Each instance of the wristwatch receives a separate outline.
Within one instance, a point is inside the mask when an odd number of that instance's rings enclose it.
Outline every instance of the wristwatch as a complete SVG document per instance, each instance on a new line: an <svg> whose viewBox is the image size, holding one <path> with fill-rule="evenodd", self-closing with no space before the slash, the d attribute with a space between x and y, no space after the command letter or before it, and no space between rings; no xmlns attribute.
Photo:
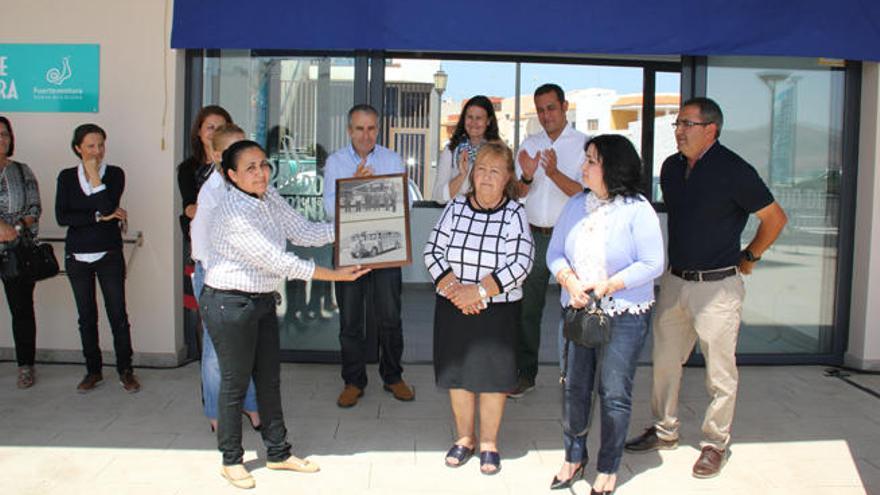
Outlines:
<svg viewBox="0 0 880 495"><path fill-rule="evenodd" d="M756 257L750 250L746 249L742 251L742 255L745 260L749 262L755 262L759 261L762 257Z"/></svg>
<svg viewBox="0 0 880 495"><path fill-rule="evenodd" d="M487 292L485 288L481 284L477 284L478 286L478 292L481 299L485 301L489 297Z"/></svg>

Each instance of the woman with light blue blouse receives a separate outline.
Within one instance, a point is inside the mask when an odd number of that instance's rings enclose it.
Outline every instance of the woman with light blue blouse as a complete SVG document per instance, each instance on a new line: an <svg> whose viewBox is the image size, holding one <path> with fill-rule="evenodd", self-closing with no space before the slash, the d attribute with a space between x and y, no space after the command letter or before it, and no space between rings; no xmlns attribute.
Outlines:
<svg viewBox="0 0 880 495"><path fill-rule="evenodd" d="M633 379L638 358L648 332L651 311L654 303L654 279L661 275L664 264L663 243L659 220L651 204L638 192L642 182L642 164L636 151L627 138L616 135L600 135L587 142L582 181L589 192L577 194L569 200L554 229L547 253L547 265L562 287L561 306L583 307L589 302L591 294L601 299L601 307L609 314L611 322L611 341L598 348L588 348L566 342L567 353L562 412L565 461L552 482L551 489L565 489L584 477L588 459L586 446L595 387L600 398L601 438L596 477L592 485L592 494L613 494L630 418Z"/></svg>

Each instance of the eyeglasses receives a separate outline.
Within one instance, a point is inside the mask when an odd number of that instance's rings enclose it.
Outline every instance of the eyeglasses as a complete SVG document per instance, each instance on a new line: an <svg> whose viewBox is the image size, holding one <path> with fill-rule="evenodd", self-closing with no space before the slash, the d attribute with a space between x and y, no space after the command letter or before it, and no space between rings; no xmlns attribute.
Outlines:
<svg viewBox="0 0 880 495"><path fill-rule="evenodd" d="M682 127L687 128L691 128L695 126L705 126L710 125L715 123L713 122L696 122L688 120L677 120L671 123L671 125L674 128Z"/></svg>

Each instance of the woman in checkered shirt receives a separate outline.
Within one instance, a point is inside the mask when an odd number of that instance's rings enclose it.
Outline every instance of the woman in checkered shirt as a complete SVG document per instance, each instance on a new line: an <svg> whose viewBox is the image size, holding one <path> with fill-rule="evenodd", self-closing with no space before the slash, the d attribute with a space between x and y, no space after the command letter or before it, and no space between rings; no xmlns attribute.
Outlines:
<svg viewBox="0 0 880 495"><path fill-rule="evenodd" d="M521 286L532 266L534 252L524 208L518 201L512 153L504 143L492 140L481 147L469 176L470 190L449 202L430 236L424 252L425 261L437 289L434 328L434 361L436 382L439 387L448 389L458 436L446 457L446 465L457 468L465 463L478 447L475 432L476 403L479 395L481 473L491 475L500 471L497 436L506 400L506 393L516 385L515 345L520 312Z"/></svg>
<svg viewBox="0 0 880 495"><path fill-rule="evenodd" d="M214 218L211 234L212 250L199 305L220 363L221 379L218 409L218 446L223 455L222 475L233 485L240 488L252 488L256 483L243 464L243 449L241 443L241 407L249 380L253 378L262 425L260 432L267 450L267 468L306 472L318 472L317 464L292 456L281 407L280 388L280 348L275 289L283 279L353 281L368 271L357 266L332 270L318 266L311 260L304 260L286 250L287 242L304 246L319 246L334 241L333 225L309 222L297 212L269 185L270 167L263 149L254 141L240 141L231 145L223 154L222 171L231 186Z"/></svg>

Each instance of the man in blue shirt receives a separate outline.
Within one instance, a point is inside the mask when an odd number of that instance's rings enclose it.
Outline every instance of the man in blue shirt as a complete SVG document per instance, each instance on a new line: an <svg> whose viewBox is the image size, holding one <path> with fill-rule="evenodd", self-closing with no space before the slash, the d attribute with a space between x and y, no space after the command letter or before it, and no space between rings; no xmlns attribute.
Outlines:
<svg viewBox="0 0 880 495"><path fill-rule="evenodd" d="M702 424L701 454L692 470L696 478L709 478L719 474L727 460L738 385L738 375L735 354L745 291L742 276L750 274L763 254L777 238L787 221L786 215L754 168L718 141L723 123L721 108L712 100L700 97L685 101L674 124L676 141L680 152L667 158L661 169L661 186L668 213L668 249L669 271L661 278L653 325L654 344L652 405L654 425L626 444L627 451L636 452L677 448L679 435L678 401L683 365L698 340L706 362L706 386L711 399ZM741 246L741 235L748 219L753 213L760 222L756 233L744 250Z"/></svg>
<svg viewBox="0 0 880 495"><path fill-rule="evenodd" d="M400 316L402 275L400 268L375 269L354 282L336 282L335 287L340 314L340 341L342 357L342 376L345 386L337 401L339 407L351 407L357 404L367 384L367 378L365 366L367 350L365 319L365 309L369 307L377 328L379 340L379 370L384 384L383 388L399 400L410 401L415 397L414 390L403 381L401 362L403 347L402 325ZM395 152L377 144L378 130L378 113L372 106L361 104L353 107L348 114L348 132L351 143L337 151L328 158L324 174L324 207L329 219L335 219L336 193L336 179L404 173L405 169L401 157Z"/></svg>

